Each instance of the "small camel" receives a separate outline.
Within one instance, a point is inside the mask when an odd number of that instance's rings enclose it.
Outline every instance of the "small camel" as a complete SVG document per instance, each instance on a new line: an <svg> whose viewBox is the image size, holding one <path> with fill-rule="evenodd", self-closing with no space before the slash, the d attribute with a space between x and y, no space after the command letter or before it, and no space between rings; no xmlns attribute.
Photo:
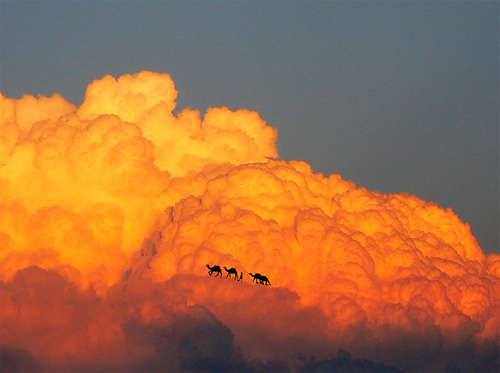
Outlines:
<svg viewBox="0 0 500 373"><path fill-rule="evenodd" d="M253 277L253 282L257 281L257 283L267 285L272 285L267 277L268 276L264 276L258 273L257 272L254 276L252 273L248 273Z"/></svg>
<svg viewBox="0 0 500 373"><path fill-rule="evenodd" d="M219 275L220 275L222 279L222 272L220 266L216 265L212 267L210 267L207 263L206 267L207 266L209 270L208 274L211 276L213 272L214 272L218 273L214 276L217 277Z"/></svg>
<svg viewBox="0 0 500 373"><path fill-rule="evenodd" d="M231 274L234 274L235 278L234 276L235 281L238 277L238 273L236 269L234 268L227 269L225 266L223 267L227 273L226 279L227 278L231 276Z"/></svg>

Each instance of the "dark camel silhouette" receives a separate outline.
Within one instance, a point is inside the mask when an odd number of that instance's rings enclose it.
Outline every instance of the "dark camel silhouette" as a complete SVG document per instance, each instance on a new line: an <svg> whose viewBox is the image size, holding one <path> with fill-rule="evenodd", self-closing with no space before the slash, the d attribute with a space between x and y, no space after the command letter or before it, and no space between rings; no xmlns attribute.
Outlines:
<svg viewBox="0 0 500 373"><path fill-rule="evenodd" d="M263 276L262 274L261 279L261 284L263 284L268 286L272 285L271 284L268 278L266 277L268 276Z"/></svg>
<svg viewBox="0 0 500 373"><path fill-rule="evenodd" d="M215 277L217 277L220 273L221 279L222 277L222 272L220 266L216 265L212 267L210 267L207 263L206 267L207 266L209 270L209 275L211 276L213 272L215 272L217 273Z"/></svg>
<svg viewBox="0 0 500 373"><path fill-rule="evenodd" d="M258 273L257 273L254 275L251 273L248 274L252 277L253 277L253 281L251 282L256 282L254 281L260 282L261 275Z"/></svg>
<svg viewBox="0 0 500 373"><path fill-rule="evenodd" d="M236 269L234 268L227 269L224 265L223 269L224 268L227 273L227 274L226 278L231 276L231 274L234 274L235 278L234 276L235 281L238 277L238 273Z"/></svg>
<svg viewBox="0 0 500 373"><path fill-rule="evenodd" d="M253 277L253 282L257 281L257 283L267 285L271 285L270 281L269 280L266 276L264 276L259 273L256 273L254 276L252 273L248 273Z"/></svg>

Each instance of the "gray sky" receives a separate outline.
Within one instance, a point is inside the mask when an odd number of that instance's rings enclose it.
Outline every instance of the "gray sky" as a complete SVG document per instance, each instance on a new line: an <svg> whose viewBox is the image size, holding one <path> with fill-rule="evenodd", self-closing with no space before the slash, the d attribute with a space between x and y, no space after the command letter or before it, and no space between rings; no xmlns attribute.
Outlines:
<svg viewBox="0 0 500 373"><path fill-rule="evenodd" d="M245 108L257 111L270 125L279 129L279 150L282 158L306 160L317 172L338 173L362 186L387 193L404 191L453 209L473 230L485 252L499 252L499 1L312 1L199 1L17 1L0 1L0 90L9 97L21 97L24 93L50 95L56 91L77 105L81 104L87 84L107 74L116 76L146 70L171 73L179 92L178 107L207 108L213 106L227 106L232 109Z"/></svg>

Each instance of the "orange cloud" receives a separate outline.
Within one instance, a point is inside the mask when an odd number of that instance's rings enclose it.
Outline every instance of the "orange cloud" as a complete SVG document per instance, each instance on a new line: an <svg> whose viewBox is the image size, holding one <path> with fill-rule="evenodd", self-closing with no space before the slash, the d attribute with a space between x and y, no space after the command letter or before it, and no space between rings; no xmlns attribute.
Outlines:
<svg viewBox="0 0 500 373"><path fill-rule="evenodd" d="M177 92L171 76L147 71L115 78L108 76L89 84L84 103L78 108L57 94L51 97L25 96L17 101L0 95L0 191L0 272L2 363L15 369L70 370L242 370L302 369L323 358L323 364L368 364L379 362L410 370L441 370L448 366L485 370L498 368L500 317L500 254L485 255L468 226L453 211L407 194L383 194L361 188L337 175L316 174L306 162L277 160L277 132L254 111L211 107L204 116L197 110L187 108L175 113ZM208 276L206 264L235 267L244 279L238 281ZM267 275L272 287L254 283L249 273ZM368 360L356 360L343 353L332 357L341 348Z"/></svg>

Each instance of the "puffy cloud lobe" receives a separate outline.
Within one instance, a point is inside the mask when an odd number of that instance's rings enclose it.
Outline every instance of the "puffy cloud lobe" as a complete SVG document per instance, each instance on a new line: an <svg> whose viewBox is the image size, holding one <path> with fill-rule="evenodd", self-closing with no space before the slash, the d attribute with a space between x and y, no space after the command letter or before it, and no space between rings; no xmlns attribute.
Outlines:
<svg viewBox="0 0 500 373"><path fill-rule="evenodd" d="M174 113L178 93L170 76L146 71L117 78L107 76L89 85L83 104L78 108L57 94L51 97L25 96L17 101L0 95L0 192L0 295L2 299L2 365L15 369L68 370L296 370L322 367L381 368L375 361L405 369L427 370L451 368L493 370L498 368L500 313L500 254L484 255L470 229L453 211L407 194L382 194L361 188L337 175L317 174L306 162L269 160L277 157L277 130L267 125L257 113L244 109L210 108L202 118L200 111L186 108ZM244 274L243 282L207 276L206 263L236 268ZM249 272L268 275L272 287L253 284ZM333 354L340 349L350 350L354 357Z"/></svg>
<svg viewBox="0 0 500 373"><path fill-rule="evenodd" d="M103 114L114 114L121 118L123 121L136 123L143 114L145 112L159 103L164 103L170 112L174 109L176 105L175 101L178 93L176 89L173 81L168 74L159 74L149 71L144 71L136 74L127 74L116 79L110 75L108 75L90 84L86 92L84 102L78 110L79 116L85 120L92 120Z"/></svg>
<svg viewBox="0 0 500 373"><path fill-rule="evenodd" d="M215 163L224 163L239 164L249 162L263 161L268 157L274 157L278 155L276 147L277 131L271 127L267 126L257 113L242 109L234 112L225 107L209 109L202 121L198 110L186 109L182 110L176 118L169 110L167 105L159 104L143 114L138 123L145 137L154 143L155 147L156 165L163 170L168 170L173 176L182 176L202 171L203 167Z"/></svg>
<svg viewBox="0 0 500 373"><path fill-rule="evenodd" d="M177 116L173 114L176 104L177 92L173 81L169 75L145 71L133 75L128 74L116 79L109 75L90 84L87 90L84 102L78 110L79 117L85 120L93 120L102 115L116 115L124 122L134 123L141 129L143 136L154 144L155 164L162 170L166 170L174 176L183 176L188 173L199 172L206 164L227 162L237 164L264 160L268 157L277 157L278 153L276 148L277 130L267 125L257 113L242 109L234 112L225 107L209 109L202 120L199 111L187 108L180 111Z"/></svg>

